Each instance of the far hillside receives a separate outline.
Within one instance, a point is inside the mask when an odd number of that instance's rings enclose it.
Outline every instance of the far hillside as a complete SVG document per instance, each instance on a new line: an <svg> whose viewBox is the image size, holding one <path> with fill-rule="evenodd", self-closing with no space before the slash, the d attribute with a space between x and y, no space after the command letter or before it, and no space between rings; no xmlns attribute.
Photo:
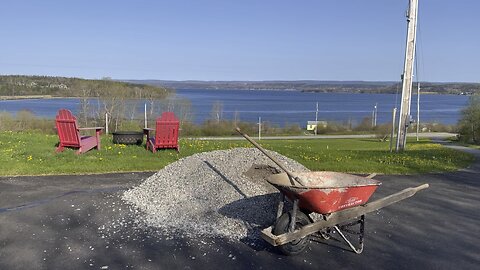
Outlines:
<svg viewBox="0 0 480 270"><path fill-rule="evenodd" d="M401 82L381 81L322 81L310 80L288 81L179 81L157 80L129 80L126 82L131 82L147 84L156 86L169 87L177 89L210 89L233 90L292 90L308 92L354 93L389 93L394 94L401 91L402 87ZM452 94L465 95L480 94L480 83L459 83L455 82L449 83L421 82L421 89L423 93L440 94ZM414 88L416 92L416 82Z"/></svg>
<svg viewBox="0 0 480 270"><path fill-rule="evenodd" d="M42 96L65 97L91 97L120 96L124 98L156 98L160 99L164 98L170 94L172 90L162 86L156 86L141 84L115 81L107 79L103 80L91 80L76 78L41 76L5 75L0 76L0 96L10 97L31 96L44 95Z"/></svg>

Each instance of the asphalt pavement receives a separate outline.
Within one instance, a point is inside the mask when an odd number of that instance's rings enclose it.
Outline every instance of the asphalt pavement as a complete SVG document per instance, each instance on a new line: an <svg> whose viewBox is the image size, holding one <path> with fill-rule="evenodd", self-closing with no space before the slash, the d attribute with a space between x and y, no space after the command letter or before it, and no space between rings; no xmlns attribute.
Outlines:
<svg viewBox="0 0 480 270"><path fill-rule="evenodd" d="M370 200L383 197L407 187L430 183L430 189L421 191L411 198L366 215L366 235L364 252L359 255L352 252L335 236L329 240L314 239L305 253L292 257L284 256L260 239L254 243L244 241L234 242L224 239L172 237L164 236L153 229L147 230L137 228L131 216L131 209L121 201L120 194L124 190L140 183L153 173L128 173L124 174L21 177L0 177L0 269L477 269L480 262L480 245L478 241L480 233L480 151L468 149L478 158L470 168L450 173L419 175L382 175L374 178L383 182Z"/></svg>

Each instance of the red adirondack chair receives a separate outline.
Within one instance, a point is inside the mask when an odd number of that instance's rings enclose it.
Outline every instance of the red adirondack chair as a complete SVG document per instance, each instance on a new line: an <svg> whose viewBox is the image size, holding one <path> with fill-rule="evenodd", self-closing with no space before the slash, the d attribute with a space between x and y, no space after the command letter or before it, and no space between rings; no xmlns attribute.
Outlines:
<svg viewBox="0 0 480 270"><path fill-rule="evenodd" d="M167 148L176 149L178 153L179 151L178 137L179 131L179 120L175 116L173 112L163 112L161 117L157 118L156 123L156 129L145 128L143 133L147 136L146 149L150 150L155 153L158 148ZM155 131L155 136L150 136L152 131Z"/></svg>
<svg viewBox="0 0 480 270"><path fill-rule="evenodd" d="M60 142L57 148L56 147L56 152L62 152L65 147L79 148L76 154L80 154L86 152L91 149L95 147L99 150L100 148L100 135L103 127L78 128L76 118L69 110L65 109L61 109L56 116L56 126ZM95 130L95 136L80 136L80 130Z"/></svg>

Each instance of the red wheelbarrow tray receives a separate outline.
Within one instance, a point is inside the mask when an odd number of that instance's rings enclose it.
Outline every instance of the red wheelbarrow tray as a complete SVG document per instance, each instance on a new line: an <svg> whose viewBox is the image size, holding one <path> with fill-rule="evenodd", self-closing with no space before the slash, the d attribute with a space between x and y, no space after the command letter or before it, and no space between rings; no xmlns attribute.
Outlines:
<svg viewBox="0 0 480 270"><path fill-rule="evenodd" d="M326 214L353 207L360 205L365 204L381 183L379 181L364 177L344 173L324 171L317 172L309 172L295 173L295 176L299 178L304 185L292 185L290 181L289 176L285 173L275 174L269 177L267 181L278 189L292 201L298 198L300 210Z"/></svg>

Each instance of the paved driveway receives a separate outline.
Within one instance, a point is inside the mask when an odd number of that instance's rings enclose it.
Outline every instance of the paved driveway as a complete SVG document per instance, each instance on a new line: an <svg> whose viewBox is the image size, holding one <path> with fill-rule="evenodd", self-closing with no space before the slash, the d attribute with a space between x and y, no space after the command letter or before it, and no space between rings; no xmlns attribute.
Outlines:
<svg viewBox="0 0 480 270"><path fill-rule="evenodd" d="M346 250L344 244L334 240L313 242L305 254L294 257L287 257L280 254L260 240L256 243L230 242L223 239L190 239L179 237L166 237L156 232L137 229L131 217L132 212L119 198L120 191L140 183L152 173L136 173L82 176L57 176L0 178L0 269L256 269L462 269L476 269L480 263L480 176L480 155L474 150L478 161L468 169L452 173L414 176L377 176L383 183L372 199L379 198L407 187L429 182L431 187L409 199L370 214L366 215L366 239L364 253L358 255Z"/></svg>

